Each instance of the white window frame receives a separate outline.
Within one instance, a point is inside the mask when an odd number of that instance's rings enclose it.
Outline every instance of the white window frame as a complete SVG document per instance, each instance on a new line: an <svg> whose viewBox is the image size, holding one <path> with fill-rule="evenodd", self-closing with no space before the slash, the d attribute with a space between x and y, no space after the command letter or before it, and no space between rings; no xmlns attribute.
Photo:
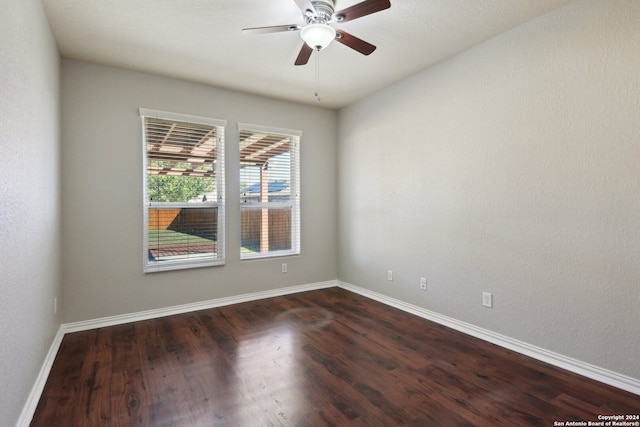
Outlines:
<svg viewBox="0 0 640 427"><path fill-rule="evenodd" d="M300 145L303 132L299 130L281 128L238 122L238 134L241 131L249 131L280 135L291 137L290 152L290 196L291 216L291 249L265 252L243 253L241 247L240 261L280 257L300 255L301 251L301 226L300 203ZM269 202L252 205L253 208L259 207L266 208L281 208L289 205L284 205L280 202ZM242 215L242 202L240 208L240 215ZM238 180L240 180L240 173L238 173Z"/></svg>
<svg viewBox="0 0 640 427"><path fill-rule="evenodd" d="M226 263L225 250L225 208L226 204L225 189L225 175L224 170L225 156L224 152L225 144L224 138L227 121L205 117L156 110L145 108L139 108L139 114L142 122L143 176L143 271L146 273L222 265ZM204 208L218 207L217 217L216 259L189 259L167 260L160 262L150 262L149 257L149 209L153 204L149 200L147 188L147 170L148 162L145 129L145 117L207 125L216 127L216 188L217 200L213 202L193 203L177 203L157 202L153 203L154 207L191 208L206 207Z"/></svg>

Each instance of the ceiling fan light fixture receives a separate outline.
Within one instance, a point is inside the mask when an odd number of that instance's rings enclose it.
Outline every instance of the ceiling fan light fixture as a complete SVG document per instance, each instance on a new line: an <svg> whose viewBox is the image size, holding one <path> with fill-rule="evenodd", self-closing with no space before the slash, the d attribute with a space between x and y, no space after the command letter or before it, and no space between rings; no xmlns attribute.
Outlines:
<svg viewBox="0 0 640 427"><path fill-rule="evenodd" d="M336 35L336 30L328 24L315 23L317 24L310 24L302 28L300 33L301 37L307 45L313 49L319 50L323 49L329 45L331 41L335 39Z"/></svg>

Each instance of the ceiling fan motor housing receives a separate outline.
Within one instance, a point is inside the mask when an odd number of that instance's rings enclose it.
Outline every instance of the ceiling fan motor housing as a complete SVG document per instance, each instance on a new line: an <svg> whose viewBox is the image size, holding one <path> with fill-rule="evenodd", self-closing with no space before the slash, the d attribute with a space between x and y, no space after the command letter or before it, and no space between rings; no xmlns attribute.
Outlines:
<svg viewBox="0 0 640 427"><path fill-rule="evenodd" d="M325 24L331 21L334 13L334 4L332 0L312 0L311 3L316 11L308 11L307 16L307 23L310 24L316 23L317 24Z"/></svg>

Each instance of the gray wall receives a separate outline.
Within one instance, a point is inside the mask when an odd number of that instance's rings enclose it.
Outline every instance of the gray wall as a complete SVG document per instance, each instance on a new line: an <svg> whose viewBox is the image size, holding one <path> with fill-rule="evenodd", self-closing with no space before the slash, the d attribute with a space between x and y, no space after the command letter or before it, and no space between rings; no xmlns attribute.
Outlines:
<svg viewBox="0 0 640 427"><path fill-rule="evenodd" d="M41 5L39 0L3 1L0 16L0 156L2 163L0 170L0 321L0 384L0 425L12 425L16 422L59 326L59 319L54 314L53 298L60 295L59 246L60 242L59 181L59 66L58 53Z"/></svg>
<svg viewBox="0 0 640 427"><path fill-rule="evenodd" d="M11 425L17 419L61 320L53 313L53 297L62 298L65 323L307 283L340 279L595 365L640 378L637 355L640 351L640 198L640 115L639 2L633 0L587 1L579 0L394 85L338 113L133 72L72 61L62 62L62 99L59 93L59 57L39 0L4 2L0 22L0 153L2 157L0 196L0 320L2 395L0 417ZM138 106L229 120L227 139L227 266L150 274L142 274L142 146ZM303 130L302 155L302 256L283 259L239 262L238 187L236 165L237 121ZM480 307L482 290L494 292L494 309ZM429 278L429 292L418 291L418 278ZM289 263L289 274L280 274L280 262ZM394 282L386 281L386 269L394 269ZM58 137L61 122L64 143Z"/></svg>
<svg viewBox="0 0 640 427"><path fill-rule="evenodd" d="M64 322L79 321L303 284L332 280L337 277L337 214L336 210L337 170L336 151L337 115L334 111L268 99L140 73L79 62L62 60L62 182ZM147 274L142 273L143 209L142 198L142 133L138 107L210 117L229 120L226 132L227 226L226 244L227 262L225 266ZM239 225L238 141L237 122L302 130L301 151L301 183L302 247L300 256L266 260L239 262ZM288 262L288 274L281 274L281 262Z"/></svg>
<svg viewBox="0 0 640 427"><path fill-rule="evenodd" d="M576 1L396 84L339 112L339 279L567 356L640 379L640 116L640 1ZM481 307L481 291L493 292L494 309ZM419 277L428 277L428 292L419 291ZM394 282L386 281L386 269L394 270Z"/></svg>

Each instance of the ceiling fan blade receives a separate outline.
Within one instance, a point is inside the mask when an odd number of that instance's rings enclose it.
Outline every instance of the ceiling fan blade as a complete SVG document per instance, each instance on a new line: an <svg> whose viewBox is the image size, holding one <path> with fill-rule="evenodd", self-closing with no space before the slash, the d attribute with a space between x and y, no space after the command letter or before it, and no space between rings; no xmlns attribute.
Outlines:
<svg viewBox="0 0 640 427"><path fill-rule="evenodd" d="M296 60L295 63L296 66L302 65L306 65L308 62L311 55L313 51L314 50L310 47L305 43L304 43Z"/></svg>
<svg viewBox="0 0 640 427"><path fill-rule="evenodd" d="M308 10L309 10L314 13L315 13L315 9L310 0L295 0L293 1L297 4L301 11L304 16L306 12Z"/></svg>
<svg viewBox="0 0 640 427"><path fill-rule="evenodd" d="M299 30L301 27L295 23L291 25L286 25L270 26L262 27L244 28L242 31L245 33L258 34L262 34L278 32L295 31Z"/></svg>
<svg viewBox="0 0 640 427"><path fill-rule="evenodd" d="M345 45L365 55L369 55L376 50L376 46L373 45L346 32L341 30L336 30L336 41Z"/></svg>
<svg viewBox="0 0 640 427"><path fill-rule="evenodd" d="M336 22L346 22L352 20L374 13L390 8L391 5L390 0L366 0L362 2L340 11L335 12L333 16Z"/></svg>

